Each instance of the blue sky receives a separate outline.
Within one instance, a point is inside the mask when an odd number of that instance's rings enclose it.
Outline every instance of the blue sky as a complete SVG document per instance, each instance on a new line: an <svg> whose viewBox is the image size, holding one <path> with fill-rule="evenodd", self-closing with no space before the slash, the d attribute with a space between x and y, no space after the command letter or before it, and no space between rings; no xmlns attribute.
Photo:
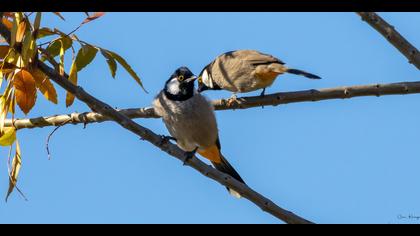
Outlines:
<svg viewBox="0 0 420 236"><path fill-rule="evenodd" d="M249 185L281 206L317 223L420 223L416 219L398 219L409 215L420 216L420 154L418 148L420 141L420 116L419 95L367 97L350 99L290 104L281 106L216 112L223 152ZM185 64L197 75L203 67L222 52L239 49L256 49L276 56L292 67L305 70L321 76L324 80L312 81L293 75L282 75L266 93L373 83L387 83L418 80L419 71L377 32L353 13L108 13L103 17L82 27L76 34L81 39L117 52L125 58L140 75L149 94L145 94L122 68L118 68L116 81L110 76L104 59L98 54L93 64L79 74L79 83L90 93L115 107L122 108L150 106L153 97L176 68ZM265 213L245 199L238 200L231 197L222 186L208 179L112 122L83 126L64 126L55 133L50 143L52 160L48 160L45 148L45 140L53 127L19 131L23 162L19 185L30 200L26 202L15 192L7 203L0 201L0 223L280 223L277 219ZM420 13L379 13L414 45L420 46ZM65 93L60 89L58 106L48 103L39 93L37 106L30 112L29 117L87 111L88 107L77 100L71 108L65 109ZM52 14L44 14L43 24L70 32L84 17L84 13L64 13L65 23ZM8 184L6 160L7 150L2 148L0 152L0 192L6 193ZM137 119L138 123L160 134L168 134L160 119ZM205 94L212 99L230 97L230 92L210 91Z"/></svg>

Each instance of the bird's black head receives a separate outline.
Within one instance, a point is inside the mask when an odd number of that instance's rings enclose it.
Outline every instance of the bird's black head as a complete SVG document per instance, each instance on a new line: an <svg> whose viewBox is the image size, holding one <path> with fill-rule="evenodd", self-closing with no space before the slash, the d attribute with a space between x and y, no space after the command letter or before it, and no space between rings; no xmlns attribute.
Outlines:
<svg viewBox="0 0 420 236"><path fill-rule="evenodd" d="M196 76L186 67L180 67L175 71L167 81L164 88L164 92L167 97L171 100L180 101L184 101L194 96L194 81L196 80Z"/></svg>

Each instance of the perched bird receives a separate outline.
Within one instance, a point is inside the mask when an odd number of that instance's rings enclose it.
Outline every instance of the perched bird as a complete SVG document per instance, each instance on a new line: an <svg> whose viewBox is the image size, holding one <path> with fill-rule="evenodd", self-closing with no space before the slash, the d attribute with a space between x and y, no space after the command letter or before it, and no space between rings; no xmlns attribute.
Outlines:
<svg viewBox="0 0 420 236"><path fill-rule="evenodd" d="M189 154L190 159L196 151L202 156L211 161L215 168L225 173L230 175L237 180L244 183L240 176L221 153L221 148L218 133L217 123L212 104L203 96L196 91L194 87L194 82L197 77L186 67L180 67L174 72L166 82L164 88L156 97L153 102L156 113L161 116L170 134L180 148ZM236 197L240 198L240 194L228 188L229 192Z"/></svg>
<svg viewBox="0 0 420 236"><path fill-rule="evenodd" d="M202 70L199 76L198 83L198 92L201 92L205 90L219 90L221 89L231 91L236 97L236 93L242 93L254 91L259 89L263 89L261 95L264 95L266 87L271 86L277 76L284 73L288 73L305 76L310 79L320 79L320 77L301 70L287 68L282 61L270 55L259 52L255 50L238 50L225 53L219 56Z"/></svg>

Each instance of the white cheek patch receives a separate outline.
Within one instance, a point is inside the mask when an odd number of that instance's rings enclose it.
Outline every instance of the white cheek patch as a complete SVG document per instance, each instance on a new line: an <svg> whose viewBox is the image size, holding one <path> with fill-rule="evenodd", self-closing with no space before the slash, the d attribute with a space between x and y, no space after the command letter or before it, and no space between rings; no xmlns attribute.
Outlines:
<svg viewBox="0 0 420 236"><path fill-rule="evenodd" d="M213 88L213 81L211 77L211 75L209 75L207 69L205 70L204 71L202 75L202 81L207 87L212 88Z"/></svg>
<svg viewBox="0 0 420 236"><path fill-rule="evenodd" d="M167 85L167 90L170 94L174 95L178 95L180 92L180 90L179 85L180 85L179 81L175 78L171 80Z"/></svg>

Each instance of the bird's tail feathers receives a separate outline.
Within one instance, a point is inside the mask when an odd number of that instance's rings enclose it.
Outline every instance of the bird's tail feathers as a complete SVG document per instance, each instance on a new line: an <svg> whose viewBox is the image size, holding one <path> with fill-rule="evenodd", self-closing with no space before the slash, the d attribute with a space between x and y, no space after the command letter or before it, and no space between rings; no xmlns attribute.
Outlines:
<svg viewBox="0 0 420 236"><path fill-rule="evenodd" d="M287 72L292 74L301 75L306 77L310 79L320 79L322 78L318 76L301 70L295 69L287 69Z"/></svg>
<svg viewBox="0 0 420 236"><path fill-rule="evenodd" d="M237 172L223 156L224 155L220 154L220 162L212 162L212 163L216 169L224 173L228 174L234 178L238 181L245 184L244 180L241 177ZM229 188L227 188L227 189L231 195L237 198L240 198L241 196L239 193Z"/></svg>

